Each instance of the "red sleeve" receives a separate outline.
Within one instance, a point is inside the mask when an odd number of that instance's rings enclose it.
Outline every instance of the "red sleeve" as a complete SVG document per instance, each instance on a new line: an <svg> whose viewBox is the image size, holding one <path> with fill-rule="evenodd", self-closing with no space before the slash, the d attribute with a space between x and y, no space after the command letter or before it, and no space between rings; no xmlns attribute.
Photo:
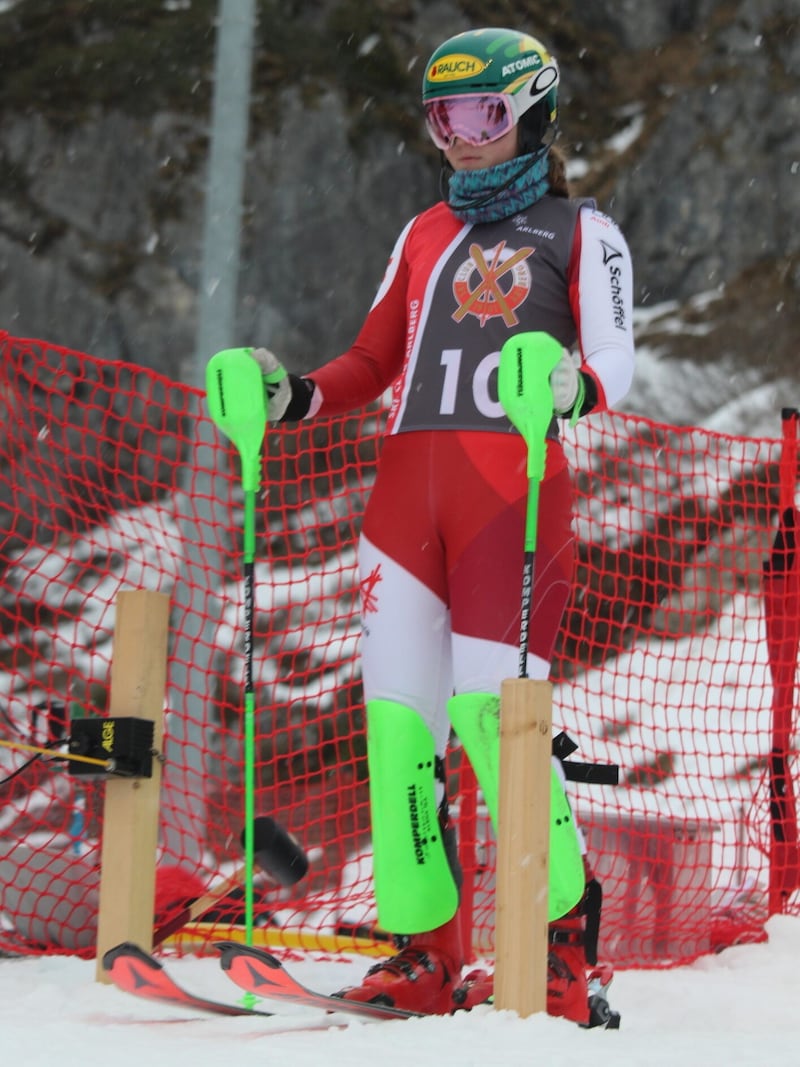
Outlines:
<svg viewBox="0 0 800 1067"><path fill-rule="evenodd" d="M322 398L322 404L314 413L324 415L341 414L363 406L381 396L401 373L405 354L408 266L405 254L405 241L413 220L400 236L388 264L385 276L371 308L353 345L345 352L307 376L313 381Z"/></svg>

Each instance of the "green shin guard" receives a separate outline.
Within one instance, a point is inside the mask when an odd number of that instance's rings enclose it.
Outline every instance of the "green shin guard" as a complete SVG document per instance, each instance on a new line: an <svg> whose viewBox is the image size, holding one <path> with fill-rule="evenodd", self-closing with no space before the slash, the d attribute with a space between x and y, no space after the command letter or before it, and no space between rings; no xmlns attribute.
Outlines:
<svg viewBox="0 0 800 1067"><path fill-rule="evenodd" d="M367 746L374 859L374 883L379 925L386 931L397 934L412 934L436 929L452 918L458 908L458 892L446 853L438 816L435 789L435 751L433 737L418 713L409 707L388 700L372 700L367 703Z"/></svg>
<svg viewBox="0 0 800 1067"><path fill-rule="evenodd" d="M448 703L449 718L472 765L496 832L498 811L500 742L500 700L496 695L484 693L467 693L453 696ZM582 898L585 890L585 874L578 833L560 777L554 766L551 770L549 883L548 918L552 922L567 914Z"/></svg>
<svg viewBox="0 0 800 1067"><path fill-rule="evenodd" d="M475 773L493 824L496 830L499 792L499 727L500 705L499 697L485 693L466 693L454 696L448 702L448 715L453 728L461 741Z"/></svg>

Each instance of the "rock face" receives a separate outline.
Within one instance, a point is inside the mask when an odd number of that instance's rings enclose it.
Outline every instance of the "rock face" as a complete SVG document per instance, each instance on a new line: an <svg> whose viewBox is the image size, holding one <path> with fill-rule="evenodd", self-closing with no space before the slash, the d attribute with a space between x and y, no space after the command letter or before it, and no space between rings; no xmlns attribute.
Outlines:
<svg viewBox="0 0 800 1067"><path fill-rule="evenodd" d="M645 308L671 300L685 306L701 294L718 291L700 336L661 339L662 354L702 360L722 354L751 366L755 355L782 374L797 332L800 279L800 117L798 13L782 0L673 0L602 0L590 5L574 0L557 14L543 13L536 31L558 54L563 69L562 136L581 174L576 191L593 194L624 228L634 253L638 304ZM343 33L348 13L343 4L311 5L303 15L311 31L338 27L326 82L275 76L264 91L264 68L271 71L270 34L287 33L301 16L271 12L270 33L258 58L247 170L236 344L270 343L295 370L311 369L349 344L373 298L394 240L409 217L438 198L438 160L426 143L414 109L419 79L426 57L443 36L482 21L480 4L375 5L375 12L392 8L392 21ZM0 134L0 326L13 335L37 337L101 356L153 367L172 377L192 381L201 257L209 107L173 92L158 109L133 108L122 90L63 121L64 109L21 104L18 89L3 107ZM391 58L401 73L382 96L370 95L376 69ZM39 0L23 0L0 15L0 25L16 17L17 43L28 33L20 12L43 6ZM352 63L345 69L335 59L354 38ZM405 116L401 121L383 120L387 101Z"/></svg>

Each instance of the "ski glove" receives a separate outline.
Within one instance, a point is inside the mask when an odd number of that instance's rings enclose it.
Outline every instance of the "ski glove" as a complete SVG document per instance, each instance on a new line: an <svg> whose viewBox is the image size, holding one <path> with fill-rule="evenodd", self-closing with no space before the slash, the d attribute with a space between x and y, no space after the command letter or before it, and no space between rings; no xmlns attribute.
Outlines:
<svg viewBox="0 0 800 1067"><path fill-rule="evenodd" d="M267 402L267 416L270 423L302 420L309 411L314 389L314 383L308 379L288 373L282 364L272 352L265 348L252 349L252 356L259 365L262 374Z"/></svg>
<svg viewBox="0 0 800 1067"><path fill-rule="evenodd" d="M553 396L554 414L559 417L569 418L570 425L575 425L579 418L592 410L597 402L597 390L593 379L576 366L569 351L564 349L561 359L550 374L549 382Z"/></svg>

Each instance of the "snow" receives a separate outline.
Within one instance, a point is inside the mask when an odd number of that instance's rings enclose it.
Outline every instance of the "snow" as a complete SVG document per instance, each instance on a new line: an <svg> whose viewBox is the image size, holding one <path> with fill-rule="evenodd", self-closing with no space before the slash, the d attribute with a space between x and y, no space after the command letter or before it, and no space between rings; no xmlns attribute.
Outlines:
<svg viewBox="0 0 800 1067"><path fill-rule="evenodd" d="M729 1067L794 1062L797 1046L796 971L800 948L800 919L777 915L768 922L769 943L734 947L682 969L618 972L612 987L612 1005L623 1014L620 1031L584 1030L567 1021L537 1014L526 1019L485 1006L454 1016L394 1022L364 1022L343 1017L337 1029L286 1032L306 1021L318 1024L326 1017L318 1012L283 1006L275 1018L199 1016L188 1010L138 1000L95 980L95 963L66 956L0 960L0 1024L4 1063L34 1067L82 1067L86 1063L107 1062L119 1067L181 1063L191 1067L219 1067L227 1054L250 1063L289 1064L293 1067L374 1067L444 1067L492 1067L497 1064L572 1067L579 1063L608 1062L617 1067L655 1067L678 1064ZM236 1000L240 992L226 980L213 958L170 958L166 965L182 984L211 996ZM360 975L369 960L328 958L292 963L295 973L307 983L331 992Z"/></svg>

